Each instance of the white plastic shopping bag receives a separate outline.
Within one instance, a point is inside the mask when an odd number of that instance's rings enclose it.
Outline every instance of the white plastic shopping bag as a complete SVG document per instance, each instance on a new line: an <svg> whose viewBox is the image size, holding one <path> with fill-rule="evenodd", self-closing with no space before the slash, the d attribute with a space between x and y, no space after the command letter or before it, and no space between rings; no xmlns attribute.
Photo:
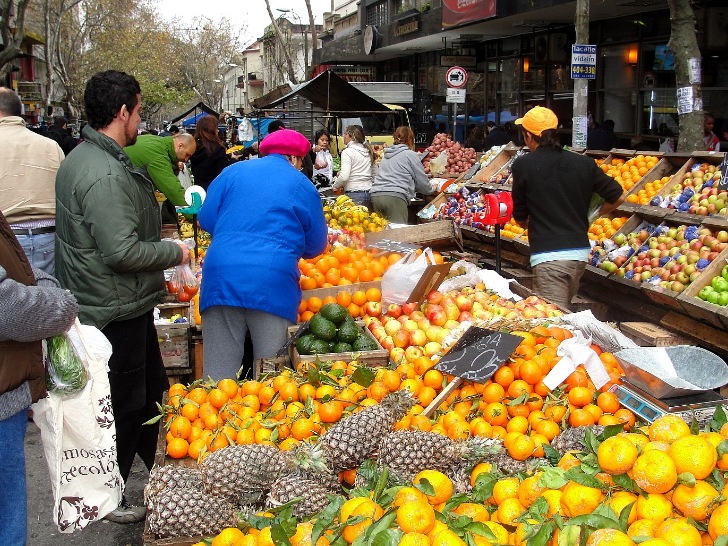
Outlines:
<svg viewBox="0 0 728 546"><path fill-rule="evenodd" d="M61 532L70 533L83 528L117 508L121 501L124 485L118 468L115 438L115 425L111 402L107 364L112 352L111 344L98 328L79 324L78 319L67 335L79 357L87 366L88 382L81 392L62 397L52 393L32 405L34 420L41 430L41 436L53 491L54 507L53 519Z"/></svg>
<svg viewBox="0 0 728 546"><path fill-rule="evenodd" d="M428 266L436 263L434 257L430 248L426 248L418 257L415 252L410 252L388 269L382 277L382 301L388 303L402 304L406 302Z"/></svg>

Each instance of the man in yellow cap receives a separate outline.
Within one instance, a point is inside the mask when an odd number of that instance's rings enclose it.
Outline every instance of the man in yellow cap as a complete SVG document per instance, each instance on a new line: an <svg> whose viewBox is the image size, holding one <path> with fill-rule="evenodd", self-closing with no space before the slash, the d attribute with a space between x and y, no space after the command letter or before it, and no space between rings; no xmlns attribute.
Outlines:
<svg viewBox="0 0 728 546"><path fill-rule="evenodd" d="M551 109L536 106L514 122L521 128L523 140L530 152L519 158L513 163L513 217L522 227L527 228L531 254L530 263L534 272L534 292L565 309L569 309L576 293L589 255L590 246L587 234L589 226L588 212L592 194L596 193L605 199L599 215L609 213L624 201L625 195L620 185L600 170L592 158L563 150L558 137L558 118Z"/></svg>

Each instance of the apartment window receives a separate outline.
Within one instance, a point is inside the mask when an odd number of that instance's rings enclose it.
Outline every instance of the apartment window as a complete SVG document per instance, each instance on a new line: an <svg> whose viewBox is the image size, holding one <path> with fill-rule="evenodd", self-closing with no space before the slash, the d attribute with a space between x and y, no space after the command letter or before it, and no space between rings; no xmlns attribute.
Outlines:
<svg viewBox="0 0 728 546"><path fill-rule="evenodd" d="M388 0L384 0L366 8L366 24L379 27L385 25L389 22Z"/></svg>

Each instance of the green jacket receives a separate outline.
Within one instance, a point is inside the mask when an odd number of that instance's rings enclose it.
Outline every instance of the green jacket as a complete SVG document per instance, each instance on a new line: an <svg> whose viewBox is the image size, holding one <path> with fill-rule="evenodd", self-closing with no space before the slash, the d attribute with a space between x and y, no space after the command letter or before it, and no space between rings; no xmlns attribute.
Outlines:
<svg viewBox="0 0 728 546"><path fill-rule="evenodd" d="M161 192L176 206L188 206L184 196L185 192L174 170L178 162L174 147L173 137L162 137L154 135L140 135L135 144L125 147L124 150L136 168L145 168L154 185Z"/></svg>
<svg viewBox="0 0 728 546"><path fill-rule="evenodd" d="M114 140L86 126L82 132L83 141L61 164L56 177L56 275L62 286L74 294L79 304L80 322L93 325L100 329L115 320L135 318L151 310L163 297L165 285L163 270L178 264L182 257L182 251L176 243L160 240L161 217L152 182L133 166L128 157Z"/></svg>

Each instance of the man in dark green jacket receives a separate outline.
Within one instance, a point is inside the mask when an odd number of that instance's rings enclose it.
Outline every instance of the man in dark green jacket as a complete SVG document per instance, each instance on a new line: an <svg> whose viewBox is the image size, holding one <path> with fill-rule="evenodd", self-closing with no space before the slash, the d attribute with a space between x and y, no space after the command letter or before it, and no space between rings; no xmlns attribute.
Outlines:
<svg viewBox="0 0 728 546"><path fill-rule="evenodd" d="M122 478L127 481L134 457L137 452L150 470L153 464L159 426L141 426L156 413L156 407L168 385L153 318L153 308L163 297L165 284L163 270L189 261L189 251L184 244L160 240L161 220L152 182L133 166L122 148L135 142L139 123L140 87L135 78L122 72L108 71L94 75L87 84L84 96L85 109L89 123L82 131L83 141L61 165L56 176L56 273L62 286L72 291L78 302L80 321L100 328L112 344L113 351L109 364L109 380L116 427L117 458ZM124 502L106 518L119 523L131 523L144 519L144 508L130 507Z"/></svg>
<svg viewBox="0 0 728 546"><path fill-rule="evenodd" d="M180 133L174 136L164 137L153 135L140 135L134 144L127 146L124 150L136 168L145 168L157 189L164 194L173 205L182 207L188 205L184 197L185 191L175 173L176 168L178 163L186 163L196 150L196 144L193 136L187 133Z"/></svg>

